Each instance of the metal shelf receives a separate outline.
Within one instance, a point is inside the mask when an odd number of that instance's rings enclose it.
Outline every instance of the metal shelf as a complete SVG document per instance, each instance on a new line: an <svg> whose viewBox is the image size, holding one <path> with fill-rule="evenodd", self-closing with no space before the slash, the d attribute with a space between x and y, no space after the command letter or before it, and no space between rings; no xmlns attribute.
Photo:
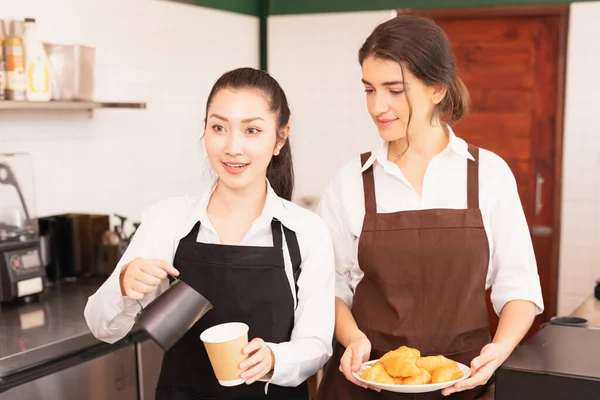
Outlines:
<svg viewBox="0 0 600 400"><path fill-rule="evenodd" d="M92 111L96 109L146 109L146 103L124 102L70 101L55 101L43 102L21 101L14 101L0 100L0 111L36 111L40 110L57 111Z"/></svg>

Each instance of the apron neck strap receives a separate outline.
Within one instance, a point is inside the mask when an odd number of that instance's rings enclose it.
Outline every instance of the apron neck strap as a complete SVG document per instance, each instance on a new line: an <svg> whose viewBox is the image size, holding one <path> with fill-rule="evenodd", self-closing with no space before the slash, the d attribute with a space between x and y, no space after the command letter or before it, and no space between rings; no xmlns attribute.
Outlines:
<svg viewBox="0 0 600 400"><path fill-rule="evenodd" d="M286 242L292 265L293 279L294 279L296 298L297 298L299 289L298 285L298 281L301 271L301 265L302 261L301 254L297 238L295 232L280 224L279 228L278 233L281 239L281 227L285 236ZM275 229L273 232L274 241L275 243ZM280 248L282 248L280 241ZM280 222L274 219L275 221Z"/></svg>
<svg viewBox="0 0 600 400"><path fill-rule="evenodd" d="M197 221L191 230L182 240L190 241L195 242L198 236L200 227L200 221Z"/></svg>
<svg viewBox="0 0 600 400"><path fill-rule="evenodd" d="M363 184L363 188L365 205L365 210L366 214L376 214L376 199L374 183L373 168L373 164L362 173ZM371 152L361 154L361 166L364 166L367 161L371 156Z"/></svg>
<svg viewBox="0 0 600 400"><path fill-rule="evenodd" d="M468 149L469 153L473 156L474 160L467 160L467 208L479 208L479 192L478 188L479 184L478 174L479 158L479 148L469 144Z"/></svg>

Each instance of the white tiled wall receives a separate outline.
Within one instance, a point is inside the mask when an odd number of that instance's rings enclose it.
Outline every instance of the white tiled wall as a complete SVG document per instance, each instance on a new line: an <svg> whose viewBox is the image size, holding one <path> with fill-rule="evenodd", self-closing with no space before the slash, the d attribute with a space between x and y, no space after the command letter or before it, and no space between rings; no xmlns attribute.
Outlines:
<svg viewBox="0 0 600 400"><path fill-rule="evenodd" d="M595 280L600 277L600 136L598 128L598 113L600 109L600 99L597 94L600 90L600 43L594 38L600 35L600 27L597 22L600 18L600 2L572 3L569 25L564 136L562 228L559 269L559 300L558 309L560 314L569 313L587 297L592 294Z"/></svg>
<svg viewBox="0 0 600 400"><path fill-rule="evenodd" d="M357 53L360 46L374 27L395 14L391 11L293 16L275 16L269 18L269 70L281 82L289 96L293 115L292 127L298 178L297 195L319 195L336 170L352 156L378 142L378 135L367 114L364 104ZM594 39L600 34L600 1L572 4L569 38L564 156L564 188L558 305L558 314L568 314L585 298L591 295L595 279L600 277L600 165L600 140L597 117L600 106L600 97L596 96L600 89L600 42Z"/></svg>
<svg viewBox="0 0 600 400"><path fill-rule="evenodd" d="M62 212L85 212L120 213L138 220L142 209L156 200L185 193L197 193L207 182L201 138L206 97L214 81L226 70L243 66L259 67L259 18L166 1L148 0L1 0L0 18L36 17L42 39L49 42L90 44L96 46L96 63L95 96L98 100L148 102L147 110L98 110L92 119L86 113L0 112L0 152L23 151L31 153L34 159L37 208L40 216Z"/></svg>
<svg viewBox="0 0 600 400"><path fill-rule="evenodd" d="M296 196L319 196L335 172L353 156L376 146L380 141L376 128L367 113L364 98L360 66L358 62L358 50L366 38L377 25L395 16L395 11L378 11L374 12L363 12L289 16L273 16L268 18L268 70L282 85L289 99L292 116L291 136L297 180L296 187Z"/></svg>

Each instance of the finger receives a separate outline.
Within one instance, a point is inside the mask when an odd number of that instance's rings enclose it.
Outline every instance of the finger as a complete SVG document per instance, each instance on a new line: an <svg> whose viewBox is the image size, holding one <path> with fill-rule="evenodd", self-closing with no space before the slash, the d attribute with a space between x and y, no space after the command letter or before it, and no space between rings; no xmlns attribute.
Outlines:
<svg viewBox="0 0 600 400"><path fill-rule="evenodd" d="M157 265L162 269L173 276L179 276L179 272L175 267L168 263L162 260L156 260L158 261Z"/></svg>
<svg viewBox="0 0 600 400"><path fill-rule="evenodd" d="M154 289L155 288L142 282L136 279L131 282L131 288L136 291L145 295L146 294L151 293Z"/></svg>
<svg viewBox="0 0 600 400"><path fill-rule="evenodd" d="M364 384L364 383L359 381L353 376L352 371L352 356L353 352L351 348L348 348L345 353L341 360L340 368L342 373L346 378L348 380L354 384L360 386L364 388L368 388L368 385Z"/></svg>
<svg viewBox="0 0 600 400"><path fill-rule="evenodd" d="M244 371L262 362L266 359L266 355L264 351L256 351L254 354L240 363L240 368Z"/></svg>
<svg viewBox="0 0 600 400"><path fill-rule="evenodd" d="M139 300L143 298L144 296L144 294L132 289L126 289L126 296L131 299L134 300Z"/></svg>
<svg viewBox="0 0 600 400"><path fill-rule="evenodd" d="M248 385L263 377L267 372L267 364L265 360L255 365L251 368L241 374L242 379L244 379Z"/></svg>
<svg viewBox="0 0 600 400"><path fill-rule="evenodd" d="M140 275L135 277L135 281L136 280L150 286L155 287L159 285L161 283L162 279L159 278L143 271L139 274Z"/></svg>
<svg viewBox="0 0 600 400"><path fill-rule="evenodd" d="M259 338L255 338L250 342L243 348L243 353L246 354L250 354L262 348L264 344L263 340Z"/></svg>
<svg viewBox="0 0 600 400"><path fill-rule="evenodd" d="M343 375L347 375L348 374L346 373L351 371L352 363L352 348L347 348L340 361L340 370L345 374Z"/></svg>
<svg viewBox="0 0 600 400"><path fill-rule="evenodd" d="M495 357L495 356L491 350L490 352L486 352L473 359L471 362L471 368L475 370L476 370L487 364L492 361Z"/></svg>
<svg viewBox="0 0 600 400"><path fill-rule="evenodd" d="M352 362L352 371L356 372L360 370L361 367L363 362L364 354L361 352L355 351L354 353L353 351Z"/></svg>
<svg viewBox="0 0 600 400"><path fill-rule="evenodd" d="M480 369L470 377L462 381L457 383L451 387L444 390L447 394L443 393L445 395L466 390L469 390L477 386L485 384L490 378L495 370L494 366L490 362Z"/></svg>
<svg viewBox="0 0 600 400"><path fill-rule="evenodd" d="M167 272L163 269L156 263L146 263L141 266L140 265L140 270L145 273L157 278L161 280L163 280L167 278Z"/></svg>

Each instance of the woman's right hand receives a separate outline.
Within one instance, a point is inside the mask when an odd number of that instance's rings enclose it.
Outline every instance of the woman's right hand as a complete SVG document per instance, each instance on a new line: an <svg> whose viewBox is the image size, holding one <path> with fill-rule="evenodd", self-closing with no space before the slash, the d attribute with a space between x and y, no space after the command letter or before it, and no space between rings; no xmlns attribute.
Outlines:
<svg viewBox="0 0 600 400"><path fill-rule="evenodd" d="M131 299L136 300L141 299L154 290L169 274L173 276L178 276L179 272L170 264L161 260L140 258L136 258L123 268L120 274L120 283L122 295Z"/></svg>
<svg viewBox="0 0 600 400"><path fill-rule="evenodd" d="M372 388L354 378L352 372L358 372L364 362L368 361L371 351L371 343L364 333L360 332L356 337L351 340L340 360L340 370L349 381L357 385L362 387L379 391L379 389Z"/></svg>

